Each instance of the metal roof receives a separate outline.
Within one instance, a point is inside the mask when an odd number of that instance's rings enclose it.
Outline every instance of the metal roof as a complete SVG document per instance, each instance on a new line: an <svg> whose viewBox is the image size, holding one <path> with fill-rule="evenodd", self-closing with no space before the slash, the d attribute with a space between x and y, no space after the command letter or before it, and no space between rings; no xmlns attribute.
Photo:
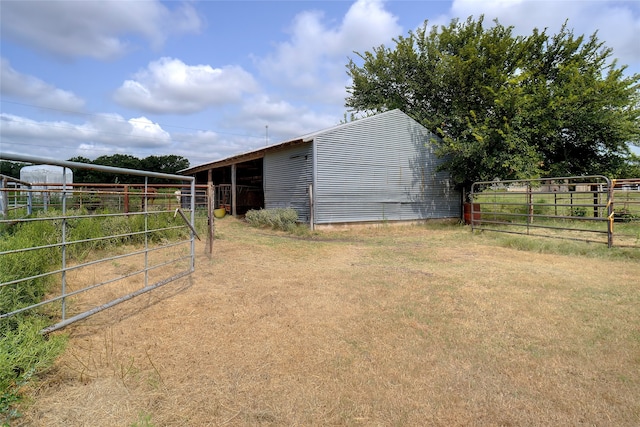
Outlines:
<svg viewBox="0 0 640 427"><path fill-rule="evenodd" d="M177 172L184 175L193 174L207 170L262 158L264 157L265 153L278 150L287 147L309 142L313 140L315 137L354 125L356 123L360 124L366 121L371 120L398 110L399 109L395 109L346 123L339 124L335 126L303 135L299 137L256 149L207 163L188 168Z"/></svg>

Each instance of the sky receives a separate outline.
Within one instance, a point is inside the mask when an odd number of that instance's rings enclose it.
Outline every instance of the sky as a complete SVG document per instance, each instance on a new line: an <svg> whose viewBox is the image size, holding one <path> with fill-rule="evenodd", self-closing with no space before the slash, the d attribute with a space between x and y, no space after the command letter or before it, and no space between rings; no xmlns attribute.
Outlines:
<svg viewBox="0 0 640 427"><path fill-rule="evenodd" d="M516 34L529 35L535 27L554 35L566 20L576 34L592 35L595 31L629 75L640 72L640 1L441 0L274 1L159 1L155 0L117 1L0 0L0 151L64 160L79 156L92 160L104 155L125 154L137 157L177 155L187 158L195 166L334 126L345 120L347 88L350 83L345 67L349 59L380 45L394 47L392 40L424 25L448 25L452 19L484 16L488 26L496 17L502 25L513 26Z"/></svg>

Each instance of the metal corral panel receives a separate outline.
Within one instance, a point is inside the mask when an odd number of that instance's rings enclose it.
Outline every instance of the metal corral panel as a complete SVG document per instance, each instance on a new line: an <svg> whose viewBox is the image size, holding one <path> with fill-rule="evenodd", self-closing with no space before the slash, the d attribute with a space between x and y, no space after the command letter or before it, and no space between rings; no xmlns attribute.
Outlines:
<svg viewBox="0 0 640 427"><path fill-rule="evenodd" d="M275 152L266 154L264 158L264 185L265 209L278 208L293 208L298 212L299 220L303 222L309 222L309 199L308 188L312 181L312 142Z"/></svg>
<svg viewBox="0 0 640 427"><path fill-rule="evenodd" d="M455 191L447 173L437 171L437 167L442 161L436 157L431 141L434 136L421 125L399 110L391 111L356 121L315 136L316 158L315 203L315 223L321 224L349 222L411 220L460 217L460 193Z"/></svg>

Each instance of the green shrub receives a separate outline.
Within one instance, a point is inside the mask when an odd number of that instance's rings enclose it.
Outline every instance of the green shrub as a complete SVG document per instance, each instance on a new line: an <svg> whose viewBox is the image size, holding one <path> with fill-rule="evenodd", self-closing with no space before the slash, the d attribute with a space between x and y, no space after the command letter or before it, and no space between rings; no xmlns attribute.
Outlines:
<svg viewBox="0 0 640 427"><path fill-rule="evenodd" d="M584 207L576 207L571 209L570 215L574 217L585 217L587 214L587 209Z"/></svg>
<svg viewBox="0 0 640 427"><path fill-rule="evenodd" d="M632 222L632 221L640 219L640 215L632 214L629 210L625 209L621 209L623 210L615 211L614 214L615 221L620 222Z"/></svg>
<svg viewBox="0 0 640 427"><path fill-rule="evenodd" d="M280 230L289 231L295 229L298 219L297 211L290 208L278 208L274 209L250 210L245 214L245 220L255 227L267 227Z"/></svg>

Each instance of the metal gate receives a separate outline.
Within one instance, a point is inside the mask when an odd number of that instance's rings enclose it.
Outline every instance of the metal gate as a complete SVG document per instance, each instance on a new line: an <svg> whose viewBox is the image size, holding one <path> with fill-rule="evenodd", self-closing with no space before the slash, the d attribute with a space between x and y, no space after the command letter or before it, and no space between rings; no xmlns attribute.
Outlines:
<svg viewBox="0 0 640 427"><path fill-rule="evenodd" d="M470 203L465 204L464 219L473 229L545 237L549 237L607 244L608 247L617 246L640 247L640 179L612 180L604 176L579 176L523 180L493 181L477 182L472 185L470 196Z"/></svg>
<svg viewBox="0 0 640 427"><path fill-rule="evenodd" d="M41 332L48 333L188 275L195 270L195 224L196 202L194 177L165 174L2 153L0 159L64 167L62 183L15 183L10 187L6 176L0 189L0 269L0 300L14 299L11 310L0 310L0 320L28 312L49 317L53 324ZM144 176L144 183L137 186L76 185L65 182L66 168L89 169L122 175ZM149 184L149 178L159 178L178 183L162 187ZM32 290L42 294L38 301L23 296ZM29 239L15 238L29 232Z"/></svg>

